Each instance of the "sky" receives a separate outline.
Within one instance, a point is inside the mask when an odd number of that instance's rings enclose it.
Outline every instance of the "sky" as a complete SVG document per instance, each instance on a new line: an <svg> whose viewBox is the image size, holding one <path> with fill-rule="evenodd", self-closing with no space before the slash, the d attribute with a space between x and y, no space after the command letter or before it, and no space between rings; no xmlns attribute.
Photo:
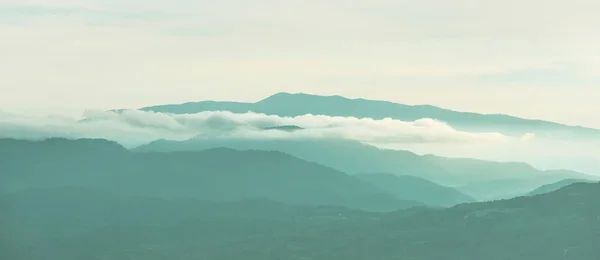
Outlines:
<svg viewBox="0 0 600 260"><path fill-rule="evenodd" d="M164 1L140 0L0 0L0 109L9 112L54 113L79 113L87 109L133 108L158 104L205 100L257 101L277 92L296 92L387 100L407 104L429 104L462 111L508 114L600 128L600 39L600 1L594 0L372 0L368 1L330 0L283 1L277 0Z"/></svg>

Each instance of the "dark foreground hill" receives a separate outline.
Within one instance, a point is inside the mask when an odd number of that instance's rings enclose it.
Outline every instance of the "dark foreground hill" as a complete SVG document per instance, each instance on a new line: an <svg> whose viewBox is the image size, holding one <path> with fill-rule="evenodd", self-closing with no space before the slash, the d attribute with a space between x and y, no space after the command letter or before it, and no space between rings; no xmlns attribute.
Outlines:
<svg viewBox="0 0 600 260"><path fill-rule="evenodd" d="M548 121L524 119L500 114L482 114L454 111L428 105L421 105L413 106L383 101L360 99L350 99L339 96L323 96L304 94L279 93L255 103L206 101L181 104L162 105L143 108L141 110L179 114L188 113L196 113L204 111L228 111L236 113L244 113L250 111L281 116L296 116L308 114L380 119L391 118L406 121L412 121L423 118L431 118L440 120L448 123L458 130L481 132L499 132L509 135L522 135L528 133L534 133L538 136L542 136L550 138L571 138L575 137L590 138L600 138L600 130L575 126L569 126Z"/></svg>
<svg viewBox="0 0 600 260"><path fill-rule="evenodd" d="M336 170L313 163L307 162L280 152L258 151L238 151L230 149L218 148L197 152L147 153L132 153L115 143L103 140L78 140L52 139L36 142L5 139L0 139L0 192L10 192L38 188L45 188L66 186L89 187L126 195L130 195L169 199L180 199L184 198L221 201L265 198L295 204L318 205L338 205L369 210L394 210L422 204L418 202L402 200L363 181Z"/></svg>
<svg viewBox="0 0 600 260"><path fill-rule="evenodd" d="M421 156L408 151L391 150L381 149L354 141L344 140L255 140L213 138L198 138L185 141L172 141L160 140L137 148L132 151L143 152L196 151L218 147L225 147L242 150L250 149L279 151L290 154L299 158L331 167L352 174L364 172L381 172L420 177L449 187L459 187L467 194L478 199L487 200L499 198L508 198L517 195L522 195L542 185L569 178L578 178L584 179L593 177L580 173L566 170L548 171L541 171L525 163L509 162L505 163L472 159L452 158L447 158L430 155Z"/></svg>
<svg viewBox="0 0 600 260"><path fill-rule="evenodd" d="M80 189L64 188L31 191L1 196L6 206L0 222L4 235L0 243L4 259L18 260L25 259L35 260L56 259L66 260L97 259L129 260L190 259L235 259L260 260L267 259L290 260L302 259L325 260L394 260L398 259L491 260L600 260L600 206L600 183L588 184L575 184L547 194L485 203L464 204L448 209L428 209L418 208L389 213L364 212L338 207L321 207L295 206L261 200L233 202L205 202L189 200L156 200L113 195Z"/></svg>
<svg viewBox="0 0 600 260"><path fill-rule="evenodd" d="M560 181L544 185L528 193L528 195L532 196L533 195L538 195L546 193L553 192L554 191L575 183L586 183L591 182L590 180L580 179L566 179Z"/></svg>

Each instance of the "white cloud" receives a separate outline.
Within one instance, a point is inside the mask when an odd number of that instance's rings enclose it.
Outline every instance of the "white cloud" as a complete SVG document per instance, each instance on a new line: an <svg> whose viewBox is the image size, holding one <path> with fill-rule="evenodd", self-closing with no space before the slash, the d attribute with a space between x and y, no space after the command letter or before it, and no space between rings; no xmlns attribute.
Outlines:
<svg viewBox="0 0 600 260"><path fill-rule="evenodd" d="M198 136L210 138L242 138L265 139L279 138L283 139L344 138L369 143L473 143L494 143L520 140L497 133L472 133L457 131L445 123L430 119L422 119L412 122L407 122L389 119L378 120L349 117L335 117L315 115L306 115L294 117L283 117L254 113L235 114L230 112L203 112L195 114L176 115L135 110L127 110L120 113L104 111L88 111L82 119L56 116L48 117L0 114L0 136L16 138L45 138L49 137L104 138L117 141L127 146L135 146L158 139L183 140ZM295 125L304 129L291 132L276 130L263 130L264 127Z"/></svg>
<svg viewBox="0 0 600 260"><path fill-rule="evenodd" d="M235 114L230 112L207 112L176 115L135 110L127 110L122 113L92 110L79 117L60 115L24 115L0 110L0 137L34 139L54 137L83 138L102 138L116 141L128 147L133 147L159 139L178 140L186 140L198 136L206 138L277 139L319 139L344 138L372 144L381 147L408 150L422 154L429 153L451 157L464 157L500 161L524 161L542 168L565 168L600 175L600 152L600 141L587 140L584 142L560 140L545 140L528 133L520 137L510 137L495 133L472 133L459 131L442 122L430 119L422 119L412 122L407 122L389 119L378 120L314 115L306 115L294 117L283 117L254 113ZM294 125L304 128L293 132L274 130L261 130L262 127Z"/></svg>

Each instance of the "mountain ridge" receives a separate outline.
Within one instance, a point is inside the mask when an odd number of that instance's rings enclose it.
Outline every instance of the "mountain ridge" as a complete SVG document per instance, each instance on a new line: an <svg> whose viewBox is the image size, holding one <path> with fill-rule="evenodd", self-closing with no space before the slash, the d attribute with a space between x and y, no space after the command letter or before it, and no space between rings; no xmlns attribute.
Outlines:
<svg viewBox="0 0 600 260"><path fill-rule="evenodd" d="M580 183L593 183L593 181L584 179L567 179L544 185L537 188L528 193L527 195L532 196L544 194L552 192L563 188L572 185Z"/></svg>
<svg viewBox="0 0 600 260"><path fill-rule="evenodd" d="M369 118L378 119L391 118L404 121L412 121L424 118L431 118L443 121L451 125L458 130L482 132L497 131L509 135L520 135L532 132L550 137L600 137L600 129L559 123L538 119L528 119L502 114L487 114L456 111L430 105L407 105L388 101L372 100L360 98L352 99L337 95L325 96L300 93L290 93L280 92L256 102L207 101L191 102L144 107L139 110L179 114L190 113L196 113L204 111L227 111L238 113L254 112L282 116L297 116L307 114L335 116L352 116L360 118Z"/></svg>
<svg viewBox="0 0 600 260"><path fill-rule="evenodd" d="M136 153L123 149L119 153L104 149L107 145L111 147L115 143L108 141L92 141L94 147L85 146L91 141L85 140L52 139L48 141L0 140L0 192L13 192L26 189L62 186L88 187L123 192L130 195L143 196L153 194L162 198L188 198L225 201L252 198L269 198L295 204L320 205L338 205L373 210L393 210L407 206L422 205L423 203L401 199L341 171L312 162L306 161L279 151L238 150L218 147L201 151L182 151L170 153ZM78 147L81 149L63 150L59 147ZM3 143L14 143L10 148ZM20 144L20 148L15 148L14 142Z"/></svg>
<svg viewBox="0 0 600 260"><path fill-rule="evenodd" d="M545 171L539 170L528 164L520 162L507 163L464 158L457 159L430 155L423 156L407 151L382 149L355 141L345 140L269 140L194 139L186 141L158 141L133 149L134 152L163 152L204 150L215 147L226 147L241 150L275 150L284 152L307 161L315 162L347 173L354 174L369 172L382 172L419 177L446 186L457 188L473 183L512 179L523 180L523 186L519 187L515 194L523 194L544 184L568 178L595 178L586 174L573 171ZM490 190L466 189L473 192L465 193L479 199L490 199L484 196ZM491 186L502 190L506 188L506 192L511 191L514 184L499 182ZM499 193L500 198L506 198Z"/></svg>
<svg viewBox="0 0 600 260"><path fill-rule="evenodd" d="M458 204L475 202L475 199L463 193L456 189L444 186L420 177L404 175L397 175L389 173L362 173L355 175L360 179L370 183L380 189L404 198L410 199L413 196L420 198L420 200L428 205L447 207L453 206Z"/></svg>
<svg viewBox="0 0 600 260"><path fill-rule="evenodd" d="M431 209L415 208L387 213L379 213L351 210L338 207L301 207L266 201L241 201L226 203L183 201L166 201L105 195L75 190L17 194L6 198L16 206L0 223L8 228L9 236L0 241L1 251L14 260L37 259L59 259L72 260L101 258L108 259L274 259L291 260L306 259L325 260L410 259L421 260L440 259L455 260L504 259L557 260L561 259L596 260L600 254L597 244L600 240L599 218L600 204L595 202L600 193L600 183L581 184L577 183L546 194L489 202L467 203L444 209ZM65 202L64 210L40 205L60 205ZM18 232L34 228L36 232ZM20 241L28 241L27 247Z"/></svg>

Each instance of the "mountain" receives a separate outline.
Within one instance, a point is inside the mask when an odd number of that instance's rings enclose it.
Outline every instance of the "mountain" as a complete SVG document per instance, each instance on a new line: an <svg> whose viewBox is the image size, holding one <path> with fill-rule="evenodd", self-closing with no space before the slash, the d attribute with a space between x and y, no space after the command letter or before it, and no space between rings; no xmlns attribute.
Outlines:
<svg viewBox="0 0 600 260"><path fill-rule="evenodd" d="M339 206L314 206L292 205L265 199L251 199L235 201L212 201L188 199L165 199L127 195L117 192L109 192L99 189L66 186L52 188L32 189L0 195L3 203L3 213L2 220L4 237L13 244L42 243L46 241L81 235L93 230L111 225L137 225L157 227L167 227L191 220L203 220L232 218L241 213L246 218L275 220L296 217L313 217L326 218L337 217L341 213L354 216L374 216L378 214L351 209Z"/></svg>
<svg viewBox="0 0 600 260"><path fill-rule="evenodd" d="M211 138L198 138L185 141L175 141L159 140L132 150L138 152L154 152L195 151L219 147L225 147L241 150L268 150L284 152L305 160L313 162L353 174L364 172L381 172L420 177L445 186L454 187L472 187L462 191L477 199L484 199L505 198L514 194L522 195L541 185L569 178L581 178L586 179L594 177L580 173L566 170L544 171L538 170L527 164L514 162L496 162L472 159L454 158L447 158L430 155L420 156L408 151L382 149L354 141L337 139L319 140L262 140ZM494 186L488 186L484 189L477 189L478 184L486 184L494 182ZM515 181L504 183L508 178ZM514 185L516 181L524 184ZM488 195L493 192L493 196Z"/></svg>
<svg viewBox="0 0 600 260"><path fill-rule="evenodd" d="M600 183L577 183L546 194L492 202L463 204L447 209L416 208L388 213L365 212L338 207L297 206L263 200L228 202L205 202L189 200L154 200L103 193L87 190L64 188L30 191L1 196L2 200L13 205L0 219L1 227L11 227L6 234L13 235L14 231L46 228L46 231L59 230L70 230L75 232L43 233L15 233L30 239L26 244L12 236L3 236L1 247L11 260L76 259L198 259L215 260L219 259L344 260L396 259L495 260L597 260L600 256L600 204L596 201L600 194Z"/></svg>
<svg viewBox="0 0 600 260"><path fill-rule="evenodd" d="M560 181L544 185L528 193L530 196L543 194L555 191L567 186L571 185L575 183L584 183L591 182L590 180L582 179L566 179Z"/></svg>
<svg viewBox="0 0 600 260"><path fill-rule="evenodd" d="M428 105L421 105L413 106L383 101L360 99L350 99L339 96L323 96L303 94L278 93L255 103L206 101L154 106L141 108L142 110L177 114L194 113L205 111L228 111L236 113L254 112L282 116L296 116L308 114L351 117L380 119L389 118L405 121L412 121L424 118L432 118L446 122L458 130L477 132L498 132L509 135L521 135L534 132L537 136L552 138L560 137L565 138L600 138L600 130L596 129L577 126L570 126L547 121L526 119L500 114L481 114L465 112L459 112Z"/></svg>
<svg viewBox="0 0 600 260"><path fill-rule="evenodd" d="M282 131L291 132L299 130L302 130L303 128L298 126L292 125L285 125L281 126L269 127L264 127L263 130L278 130Z"/></svg>
<svg viewBox="0 0 600 260"><path fill-rule="evenodd" d="M362 180L370 183L380 189L404 199L420 201L428 205L433 205L447 207L463 203L474 202L475 199L462 193L455 189L448 187L442 186L433 182L418 177L410 176L402 176L386 173L367 173L365 174L358 174L357 177Z"/></svg>
<svg viewBox="0 0 600 260"><path fill-rule="evenodd" d="M507 199L521 196L542 185L557 181L557 179L561 179L561 177L551 178L546 179L534 178L527 179L519 178L509 178L497 180L485 181L477 181L469 183L465 185L455 187L458 191L471 196L476 196L479 201L488 201L500 199Z"/></svg>
<svg viewBox="0 0 600 260"><path fill-rule="evenodd" d="M222 201L265 198L295 204L318 205L337 205L370 210L393 210L422 204L417 202L402 200L352 176L330 168L302 160L280 152L266 151L239 151L223 148L217 148L196 152L153 153L133 153L112 142L101 140L78 140L52 139L44 141L27 141L0 139L0 192L14 192L30 189L69 186L94 188L113 192L124 195L145 196L166 199L196 199Z"/></svg>

